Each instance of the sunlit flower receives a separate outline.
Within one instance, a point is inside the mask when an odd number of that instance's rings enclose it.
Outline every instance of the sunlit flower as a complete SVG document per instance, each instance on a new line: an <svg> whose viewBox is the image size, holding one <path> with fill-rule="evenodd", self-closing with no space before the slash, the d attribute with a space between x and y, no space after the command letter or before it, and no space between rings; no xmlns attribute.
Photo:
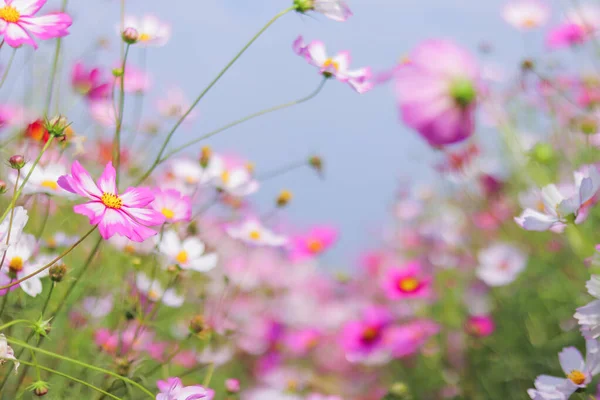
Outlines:
<svg viewBox="0 0 600 400"><path fill-rule="evenodd" d="M385 294L391 299L414 298L424 298L429 296L431 292L430 284L431 278L423 273L419 262L414 261L407 264L401 268L392 268L388 269L386 275L384 283Z"/></svg>
<svg viewBox="0 0 600 400"><path fill-rule="evenodd" d="M161 302L169 307L177 308L184 304L184 298L176 293L175 288L169 288L165 290L158 280L151 280L144 272L139 272L136 276L136 288L151 302Z"/></svg>
<svg viewBox="0 0 600 400"><path fill-rule="evenodd" d="M550 9L548 5L541 0L513 0L506 4L503 9L502 16L506 21L517 29L526 30L537 28L546 23L550 16Z"/></svg>
<svg viewBox="0 0 600 400"><path fill-rule="evenodd" d="M479 266L477 270L477 276L489 286L501 286L506 285L514 281L520 272L525 268L527 261L527 257L522 251L515 247L507 244L499 243L490 246L480 251L478 255Z"/></svg>
<svg viewBox="0 0 600 400"><path fill-rule="evenodd" d="M521 215L514 220L522 227L527 230L536 231L544 231L552 228L558 225L568 223L570 218L574 223L579 223L578 218L580 212L594 196L600 188L600 174L595 166L591 166L585 171L578 171L574 173L575 184L574 189L575 193L571 195L565 195L553 184L546 186L542 189L542 199L544 206L544 210L540 211L532 209L525 209Z"/></svg>
<svg viewBox="0 0 600 400"><path fill-rule="evenodd" d="M224 167L211 181L213 185L227 194L237 197L244 197L254 193L259 189L259 183L245 166L239 166L231 168ZM203 172L207 173L216 172L218 168L218 160L213 160L214 166L209 170Z"/></svg>
<svg viewBox="0 0 600 400"><path fill-rule="evenodd" d="M154 191L155 198L151 205L154 210L161 213L165 218L166 222L172 223L182 221L190 221L191 217L191 200L189 196L182 195L179 191L172 189L159 190Z"/></svg>
<svg viewBox="0 0 600 400"><path fill-rule="evenodd" d="M29 218L27 210L20 206L16 206L12 212L12 223L10 231L10 237L7 245L12 245L20 241L24 228L27 223ZM10 212L0 224L0 252L3 252L7 247L6 240L11 222L11 216Z"/></svg>
<svg viewBox="0 0 600 400"><path fill-rule="evenodd" d="M400 67L396 72L396 93L401 116L404 122L416 131L433 146L440 146L460 142L472 135L474 128L474 116L476 107L480 72L474 57L467 51L450 41L444 40L429 40L420 44L409 56L410 62Z"/></svg>
<svg viewBox="0 0 600 400"><path fill-rule="evenodd" d="M218 260L218 256L215 252L205 254L205 247L204 243L194 236L181 240L175 231L169 230L164 233L161 240L158 245L159 251L167 257L168 261L176 264L186 271L188 269L200 272L206 272L216 267Z"/></svg>
<svg viewBox="0 0 600 400"><path fill-rule="evenodd" d="M172 377L164 381L161 380L157 381L157 386L160 391L155 400L212 400L214 396L214 391L199 385L189 386L183 386L182 381L178 378Z"/></svg>
<svg viewBox="0 0 600 400"><path fill-rule="evenodd" d="M116 185L116 172L110 161L106 166L103 173L96 183L78 161L74 161L71 168L71 175L65 175L59 178L58 183L63 189L90 199L91 201L74 207L74 212L88 217L93 225L97 224L101 235L106 240L116 234L126 237L134 241L141 242L157 233L157 232L147 227L161 224L165 221L163 215L147 207L155 199L152 191L147 188L129 188L119 196Z"/></svg>
<svg viewBox="0 0 600 400"><path fill-rule="evenodd" d="M233 238L236 239L241 240L249 244L279 247L287 243L288 239L285 237L277 234L265 227L256 219L248 219L237 225L231 225L226 228L227 233Z"/></svg>
<svg viewBox="0 0 600 400"><path fill-rule="evenodd" d="M23 234L17 243L8 247L4 259L4 263L2 267L3 272L8 274L11 279L20 279L38 270L56 257L48 255L40 256L34 260L34 255L37 249L35 236L28 234ZM27 295L34 297L41 293L43 289L41 278L48 276L48 269L20 283L19 286Z"/></svg>
<svg viewBox="0 0 600 400"><path fill-rule="evenodd" d="M577 389L586 387L591 381L593 376L600 372L600 349L596 340L586 340L586 359L584 360L581 354L576 348L572 347L564 348L559 354L559 361L566 378L561 378L545 375L538 376L535 382L536 389L529 389L528 393L532 399L568 399ZM549 395L560 393L565 397L544 397L545 393Z"/></svg>
<svg viewBox="0 0 600 400"><path fill-rule="evenodd" d="M71 17L68 14L60 12L50 13L43 16L34 16L43 6L47 0L0 0L0 34L3 35L5 42L12 47L18 47L24 44L28 44L35 48L39 47L33 37L45 40L65 36L69 33L68 30L72 23Z"/></svg>
<svg viewBox="0 0 600 400"><path fill-rule="evenodd" d="M77 92L89 100L94 101L101 99L105 99L109 96L111 87L110 83L106 80L102 79L102 73L99 68L95 68L88 70L82 62L76 62L73 67L71 74L71 83L76 92Z"/></svg>
<svg viewBox="0 0 600 400"><path fill-rule="evenodd" d="M589 339L597 339L600 335L600 276L596 275L592 275L590 279L586 284L586 286L588 293L597 299L584 306L578 308L574 316L578 321L581 326L582 332L585 337Z"/></svg>
<svg viewBox="0 0 600 400"><path fill-rule="evenodd" d="M18 360L15 358L13 349L9 346L6 338L4 334L0 333L0 365L4 364L7 360L14 361L14 370L16 374L20 364Z"/></svg>
<svg viewBox="0 0 600 400"><path fill-rule="evenodd" d="M167 43L171 35L171 29L170 25L161 21L155 15L146 15L139 19L137 17L127 16L124 21L124 28L134 28L138 33L138 40L135 45L139 44L149 46L162 46ZM120 24L117 28L119 36L121 33L121 27Z"/></svg>
<svg viewBox="0 0 600 400"><path fill-rule="evenodd" d="M302 36L300 36L293 42L293 49L296 53L304 58L311 64L319 68L321 74L327 77L333 77L341 82L348 83L353 89L359 93L364 93L373 88L373 83L371 82L372 74L370 67L362 68L354 70L350 70L351 57L349 51L343 51L334 56L328 57L324 43L320 41L313 41L308 44L304 43Z"/></svg>

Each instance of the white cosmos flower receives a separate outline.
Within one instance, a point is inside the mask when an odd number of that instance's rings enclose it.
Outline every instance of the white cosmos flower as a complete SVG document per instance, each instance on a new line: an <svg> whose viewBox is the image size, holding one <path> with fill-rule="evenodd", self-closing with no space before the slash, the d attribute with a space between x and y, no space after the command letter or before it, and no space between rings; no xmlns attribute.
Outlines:
<svg viewBox="0 0 600 400"><path fill-rule="evenodd" d="M160 301L167 306L177 308L181 306L184 302L184 297L177 295L176 291L172 288L164 290L162 286L158 280L150 280L147 275L141 272L136 275L136 287L141 292L152 302L156 302Z"/></svg>
<svg viewBox="0 0 600 400"><path fill-rule="evenodd" d="M582 332L585 337L589 339L597 339L600 335L600 275L592 275L591 279L585 284L589 294L598 299L593 301L588 304L577 309L574 318L576 318L581 326Z"/></svg>
<svg viewBox="0 0 600 400"><path fill-rule="evenodd" d="M103 318L111 312L113 308L113 297L110 293L106 296L102 297L86 297L83 301L83 308L91 317L96 319Z"/></svg>
<svg viewBox="0 0 600 400"><path fill-rule="evenodd" d="M67 169L65 165L58 163L55 163L44 166L38 165L31 171L32 164L26 164L21 170L21 177L26 176L31 172L31 174L22 192L26 194L44 193L50 195L55 195L65 197L72 197L73 195L58 186L57 181L60 176L67 174ZM16 174L11 174L10 178L13 184L16 182Z"/></svg>
<svg viewBox="0 0 600 400"><path fill-rule="evenodd" d="M138 42L135 44L150 46L162 46L167 43L171 35L171 29L170 25L161 21L155 15L146 15L141 18L130 16L125 17L124 28L134 28L138 33ZM120 24L117 28L118 33L121 34L121 28Z"/></svg>
<svg viewBox="0 0 600 400"><path fill-rule="evenodd" d="M251 244L277 247L282 246L287 243L288 239L284 236L276 234L261 224L258 220L253 219L249 219L240 224L227 227L226 230L231 237L245 242Z"/></svg>
<svg viewBox="0 0 600 400"><path fill-rule="evenodd" d="M51 255L40 256L35 260L31 260L36 250L36 239L33 235L27 234L23 234L18 242L8 247L2 268L9 272L7 273L16 279L20 279L35 272L53 260L57 256ZM24 292L33 297L41 293L43 289L41 278L48 276L48 268L40 273L18 284Z"/></svg>
<svg viewBox="0 0 600 400"><path fill-rule="evenodd" d="M9 346L6 338L4 334L0 334L0 365L5 364L6 360L10 360L14 362L14 366L15 374L17 373L18 368L20 364L16 358L15 358L13 349Z"/></svg>
<svg viewBox="0 0 600 400"><path fill-rule="evenodd" d="M479 278L489 286L502 286L511 283L526 266L527 258L525 254L517 248L508 244L498 243L480 251L478 255L479 266L476 273Z"/></svg>
<svg viewBox="0 0 600 400"><path fill-rule="evenodd" d="M158 247L159 251L168 258L169 262L175 263L185 270L189 269L200 272L206 272L211 270L217 265L218 259L218 255L214 253L205 254L205 244L196 237L191 237L181 240L175 231L169 230L163 234L162 240L160 240Z"/></svg>
<svg viewBox="0 0 600 400"><path fill-rule="evenodd" d="M231 195L238 197L244 197L254 193L259 189L259 183L254 179L252 175L246 167L241 167L229 168L223 167L219 174L213 177L212 182L216 187ZM218 159L216 162L219 163Z"/></svg>
<svg viewBox="0 0 600 400"><path fill-rule="evenodd" d="M542 199L544 207L543 212L529 208L525 209L521 215L514 220L522 227L527 230L536 231L545 231L567 222L567 218L574 215L576 223L580 222L576 218L583 206L593 198L600 188L600 174L595 166L590 166L574 173L575 186L573 195L567 195L561 192L555 184L545 186L542 190Z"/></svg>
<svg viewBox="0 0 600 400"><path fill-rule="evenodd" d="M550 7L541 0L514 0L507 3L503 8L502 15L505 21L516 28L522 30L527 30L537 28L541 26L547 22L550 16Z"/></svg>
<svg viewBox="0 0 600 400"><path fill-rule="evenodd" d="M28 213L23 207L19 206L13 209L12 225L10 231L10 236L8 244L9 246L16 243L20 240L23 230L28 221ZM0 253L7 249L6 240L8 234L11 217L11 212L9 212L4 220L0 224Z"/></svg>
<svg viewBox="0 0 600 400"><path fill-rule="evenodd" d="M344 1L340 0L314 0L313 5L314 11L318 12L335 21L343 22L353 15L349 7Z"/></svg>

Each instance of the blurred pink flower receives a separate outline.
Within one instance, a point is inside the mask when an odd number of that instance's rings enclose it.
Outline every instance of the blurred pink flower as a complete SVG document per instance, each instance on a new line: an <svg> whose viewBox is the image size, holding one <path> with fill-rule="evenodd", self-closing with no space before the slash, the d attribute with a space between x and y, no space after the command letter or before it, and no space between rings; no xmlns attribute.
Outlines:
<svg viewBox="0 0 600 400"><path fill-rule="evenodd" d="M76 62L73 67L71 74L71 83L74 89L88 100L95 101L108 98L110 92L111 86L109 82L102 79L102 74L100 69L96 68L89 70L86 68L82 62Z"/></svg>
<svg viewBox="0 0 600 400"><path fill-rule="evenodd" d="M384 288L386 296L391 299L416 298L425 298L430 296L431 292L431 277L423 274L420 262L413 261L408 263L401 268L391 268L387 270L384 282Z"/></svg>
<svg viewBox="0 0 600 400"><path fill-rule="evenodd" d="M159 189L154 192L155 196L151 206L154 210L161 213L165 218L166 222L173 223L183 221L191 221L191 200L189 196L185 196L175 189L167 189L163 190Z"/></svg>
<svg viewBox="0 0 600 400"><path fill-rule="evenodd" d="M184 386L180 378L171 377L164 381L162 380L157 381L157 386L160 392L156 397L156 400L212 400L214 397L214 391L199 385L189 386Z"/></svg>
<svg viewBox="0 0 600 400"><path fill-rule="evenodd" d="M403 121L417 132L433 146L437 147L462 141L472 135L474 128L474 117L478 93L479 69L473 56L462 48L450 41L444 40L429 40L420 44L410 55L410 61L396 71L396 92L400 111Z"/></svg>
<svg viewBox="0 0 600 400"><path fill-rule="evenodd" d="M471 335L481 337L485 337L491 335L495 330L495 324L491 316L472 316L468 318L465 326L465 330Z"/></svg>
<svg viewBox="0 0 600 400"><path fill-rule="evenodd" d="M362 319L350 321L343 327L341 341L344 349L348 355L352 358L356 355L360 356L368 354L375 351L383 345L384 332L392 320L392 316L387 308L373 306L364 311Z"/></svg>
<svg viewBox="0 0 600 400"><path fill-rule="evenodd" d="M300 235L290 238L290 259L296 262L312 258L321 254L334 244L337 238L337 230L330 226L316 226L311 229L306 234Z"/></svg>
<svg viewBox="0 0 600 400"><path fill-rule="evenodd" d="M566 22L550 30L546 39L546 45L552 49L556 49L581 44L587 40L587 35L583 27L574 23Z"/></svg>
<svg viewBox="0 0 600 400"><path fill-rule="evenodd" d="M150 78L148 73L128 63L125 69L124 76L124 91L128 93L141 94L147 91L150 87L151 83ZM115 85L116 88L120 88L121 77L114 77ZM121 64L116 68L122 68Z"/></svg>
<svg viewBox="0 0 600 400"><path fill-rule="evenodd" d="M427 320L417 320L401 326L396 326L392 327L386 332L385 339L386 346L391 352L394 357L399 358L405 357L416 353L427 341L431 337L439 332L439 325L433 321Z"/></svg>

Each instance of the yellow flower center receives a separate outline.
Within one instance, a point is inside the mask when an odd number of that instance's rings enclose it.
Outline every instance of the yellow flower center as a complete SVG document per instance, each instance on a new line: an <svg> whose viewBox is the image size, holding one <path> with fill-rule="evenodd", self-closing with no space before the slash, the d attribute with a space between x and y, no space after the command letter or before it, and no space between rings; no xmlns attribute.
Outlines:
<svg viewBox="0 0 600 400"><path fill-rule="evenodd" d="M160 296L158 292L156 290L150 289L147 295L148 297L151 301L155 301L159 300Z"/></svg>
<svg viewBox="0 0 600 400"><path fill-rule="evenodd" d="M164 207L161 211L162 214L168 219L172 219L174 217L174 213L171 209L165 208Z"/></svg>
<svg viewBox="0 0 600 400"><path fill-rule="evenodd" d="M117 195L110 193L103 193L101 200L104 205L109 208L116 209L120 209L122 206L122 201Z"/></svg>
<svg viewBox="0 0 600 400"><path fill-rule="evenodd" d="M191 176L186 176L188 177L185 177L186 182L190 184L194 184L198 182L197 181L195 177Z"/></svg>
<svg viewBox="0 0 600 400"><path fill-rule="evenodd" d="M370 342L374 341L379 335L379 332L377 328L373 327L367 327L363 332L362 337L363 341Z"/></svg>
<svg viewBox="0 0 600 400"><path fill-rule="evenodd" d="M2 19L6 21L7 22L14 23L18 22L20 18L20 14L15 7L8 5L6 6L1 8L0 11L0 19Z"/></svg>
<svg viewBox="0 0 600 400"><path fill-rule="evenodd" d="M139 35L138 40L142 42L150 41L151 37L150 35L146 33L143 33Z"/></svg>
<svg viewBox="0 0 600 400"><path fill-rule="evenodd" d="M134 246L131 244L126 244L124 248L124 252L128 253L129 254L135 254L136 250Z"/></svg>
<svg viewBox="0 0 600 400"><path fill-rule="evenodd" d="M178 262L178 263L183 264L187 262L188 260L188 254L185 250L181 250L177 255L176 257L175 257Z"/></svg>
<svg viewBox="0 0 600 400"><path fill-rule="evenodd" d="M319 253L323 250L323 246L324 247L322 242L316 239L309 239L307 245L309 251L314 254Z"/></svg>
<svg viewBox="0 0 600 400"><path fill-rule="evenodd" d="M523 26L527 28L535 28L537 25L537 21L532 18L528 18L523 21Z"/></svg>
<svg viewBox="0 0 600 400"><path fill-rule="evenodd" d="M398 281L398 287L401 291L406 292L413 292L417 289L419 285L419 281L414 278L410 277L408 278L404 278Z"/></svg>
<svg viewBox="0 0 600 400"><path fill-rule="evenodd" d="M48 180L44 180L41 184L41 186L46 187L53 190L57 190L58 189L58 185L56 181Z"/></svg>
<svg viewBox="0 0 600 400"><path fill-rule="evenodd" d="M23 260L21 257L17 256L11 259L9 263L9 268L14 272L18 272L22 270L23 268Z"/></svg>
<svg viewBox="0 0 600 400"><path fill-rule="evenodd" d="M253 230L249 232L249 237L254 240L259 240L261 236L261 233L257 230Z"/></svg>
<svg viewBox="0 0 600 400"><path fill-rule="evenodd" d="M230 178L230 174L229 171L226 170L221 173L221 179L223 183L227 184Z"/></svg>
<svg viewBox="0 0 600 400"><path fill-rule="evenodd" d="M331 58L329 58L324 62L323 67L324 68L326 68L333 67L336 72L339 71L339 66L340 68L339 62L335 61Z"/></svg>
<svg viewBox="0 0 600 400"><path fill-rule="evenodd" d="M578 370L572 370L568 375L567 373L567 378L573 382L574 384L579 385L583 384L585 380L585 374L582 372Z"/></svg>

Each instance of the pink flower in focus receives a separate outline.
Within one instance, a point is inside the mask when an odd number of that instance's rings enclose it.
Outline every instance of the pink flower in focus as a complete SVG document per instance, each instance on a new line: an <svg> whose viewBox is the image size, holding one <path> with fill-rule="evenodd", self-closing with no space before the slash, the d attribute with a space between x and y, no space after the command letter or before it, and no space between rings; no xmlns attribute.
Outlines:
<svg viewBox="0 0 600 400"><path fill-rule="evenodd" d="M38 46L33 37L37 37L43 40L65 36L69 33L68 30L72 23L71 17L65 13L52 13L42 16L34 16L43 6L47 0L0 0L0 34L4 36L4 41L10 46L15 48L27 43L37 49Z"/></svg>
<svg viewBox="0 0 600 400"><path fill-rule="evenodd" d="M430 296L430 289L431 277L423 275L420 264L414 261L407 264L402 268L389 268L386 274L384 284L384 289L388 298L393 300L405 298L424 298Z"/></svg>
<svg viewBox="0 0 600 400"><path fill-rule="evenodd" d="M116 172L110 161L96 184L89 174L78 161L74 161L71 168L71 175L63 175L58 180L59 186L68 191L88 198L92 201L74 206L74 212L88 217L93 225L97 224L101 235L106 240L116 234L127 237L133 241L141 242L158 233L147 227L162 224L165 219L163 215L147 207L154 199L154 195L150 189L129 187L123 194L119 195L116 186Z"/></svg>
<svg viewBox="0 0 600 400"><path fill-rule="evenodd" d="M77 62L73 67L71 74L71 83L74 89L89 100L93 101L107 98L110 93L110 83L102 80L100 69L96 68L89 70L80 62Z"/></svg>
<svg viewBox="0 0 600 400"><path fill-rule="evenodd" d="M386 308L378 307L371 307L365 311L362 319L348 322L344 327L342 331L342 345L347 354L353 358L356 355L366 355L376 350L382 346L385 330L392 320L392 316Z"/></svg>
<svg viewBox="0 0 600 400"><path fill-rule="evenodd" d="M161 380L157 381L157 386L160 391L155 400L212 400L214 396L214 391L210 389L207 389L200 385L188 386L184 387L180 378L171 377L164 381Z"/></svg>
<svg viewBox="0 0 600 400"><path fill-rule="evenodd" d="M416 353L427 341L431 337L439 332L439 325L432 321L428 320L417 320L402 326L392 327L386 332L385 341L391 352L394 357L399 358L405 357Z"/></svg>
<svg viewBox="0 0 600 400"><path fill-rule="evenodd" d="M450 41L442 40L429 40L424 42L414 50L410 56L410 61L396 71L396 91L401 117L406 124L416 131L434 147L460 142L472 135L474 128L474 118L480 72L475 60L467 51Z"/></svg>
<svg viewBox="0 0 600 400"><path fill-rule="evenodd" d="M465 329L469 334L474 336L485 337L491 335L495 330L495 324L493 320L490 316L470 316L465 325Z"/></svg>
<svg viewBox="0 0 600 400"><path fill-rule="evenodd" d="M324 43L320 41L313 41L306 45L301 35L293 42L293 49L295 53L305 58L311 64L319 68L321 74L327 78L334 77L340 82L347 83L356 91L362 94L372 89L374 84L371 82L372 74L370 67L362 68L354 70L349 69L351 59L349 51L343 51L332 57L328 57Z"/></svg>
<svg viewBox="0 0 600 400"><path fill-rule="evenodd" d="M155 200L151 203L151 207L156 211L162 214L165 218L166 222L173 223L181 221L191 221L191 200L189 196L185 196L175 189L169 189L161 190L159 189L154 192Z"/></svg>
<svg viewBox="0 0 600 400"><path fill-rule="evenodd" d="M294 237L290 239L290 257L292 261L299 261L312 258L321 254L334 244L337 238L337 231L335 228L328 226L314 226L307 234Z"/></svg>

